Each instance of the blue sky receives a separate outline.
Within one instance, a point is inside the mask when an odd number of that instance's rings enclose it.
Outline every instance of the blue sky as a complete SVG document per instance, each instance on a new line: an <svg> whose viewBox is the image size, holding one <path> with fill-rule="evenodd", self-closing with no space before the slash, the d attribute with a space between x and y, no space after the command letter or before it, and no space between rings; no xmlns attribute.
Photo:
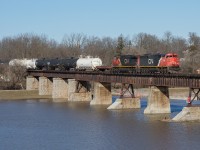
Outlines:
<svg viewBox="0 0 200 150"><path fill-rule="evenodd" d="M153 34L161 38L166 31L170 31L175 36L187 38L189 32L195 32L200 36L200 0L0 0L0 39L7 36L15 36L24 33L32 33L40 35L43 34L60 42L65 34L78 33L82 33L91 36L105 37L104 36L116 37L122 34L125 36L132 36L141 32Z"/></svg>

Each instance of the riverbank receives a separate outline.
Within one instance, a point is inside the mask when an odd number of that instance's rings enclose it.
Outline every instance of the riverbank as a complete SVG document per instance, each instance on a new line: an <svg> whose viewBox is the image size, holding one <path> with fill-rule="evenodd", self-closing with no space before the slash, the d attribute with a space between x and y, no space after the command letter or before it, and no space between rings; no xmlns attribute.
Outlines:
<svg viewBox="0 0 200 150"><path fill-rule="evenodd" d="M0 90L0 99L7 99L11 100L22 99L36 99L51 98L51 96L50 95L44 96L39 95L39 94L38 90Z"/></svg>
<svg viewBox="0 0 200 150"><path fill-rule="evenodd" d="M39 91L37 90L0 90L0 99L7 99L11 100L20 99L43 99L52 98L51 95L42 95L44 96L39 95ZM173 99L186 100L188 97L189 92L189 88L169 88L169 93L170 99ZM148 97L149 93L149 88L141 88L139 89L135 89L135 96L138 97ZM121 91L121 89L112 89L112 95L117 96L119 96ZM130 94L128 92L124 95L126 96L130 96Z"/></svg>

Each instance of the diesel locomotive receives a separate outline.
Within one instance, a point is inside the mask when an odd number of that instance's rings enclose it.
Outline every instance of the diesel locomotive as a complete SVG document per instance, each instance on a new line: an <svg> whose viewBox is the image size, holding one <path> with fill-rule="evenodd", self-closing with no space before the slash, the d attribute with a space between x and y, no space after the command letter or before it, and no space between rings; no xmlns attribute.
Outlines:
<svg viewBox="0 0 200 150"><path fill-rule="evenodd" d="M157 72L160 73L169 73L176 72L180 70L180 62L177 54L173 53L169 53L165 54L154 54L136 55L123 55L116 57L112 60L112 70L120 72L125 72L146 73L144 72L148 73L152 72L153 73Z"/></svg>

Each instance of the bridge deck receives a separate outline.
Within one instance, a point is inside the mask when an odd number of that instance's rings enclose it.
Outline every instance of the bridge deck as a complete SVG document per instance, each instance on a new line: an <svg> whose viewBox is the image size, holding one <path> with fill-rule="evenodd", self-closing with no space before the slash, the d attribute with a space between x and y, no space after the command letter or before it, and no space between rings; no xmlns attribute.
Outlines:
<svg viewBox="0 0 200 150"><path fill-rule="evenodd" d="M94 81L98 82L117 83L123 83L137 85L159 86L176 87L185 87L196 88L200 88L200 75L196 74L135 74L121 73L115 74L111 73L82 71L83 72L77 71L47 71L31 70L27 70L28 75L36 77L40 77L42 76L50 78L66 78L79 80L84 81Z"/></svg>

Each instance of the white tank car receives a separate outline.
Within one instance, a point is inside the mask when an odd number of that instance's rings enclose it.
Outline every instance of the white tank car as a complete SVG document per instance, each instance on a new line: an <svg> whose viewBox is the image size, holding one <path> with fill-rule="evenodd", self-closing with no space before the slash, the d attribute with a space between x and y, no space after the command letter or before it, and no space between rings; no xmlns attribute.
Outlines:
<svg viewBox="0 0 200 150"><path fill-rule="evenodd" d="M98 57L94 58L93 58L89 56L88 56L84 58L79 58L76 63L76 69L81 70L95 70L97 66L102 66L102 60L99 58Z"/></svg>
<svg viewBox="0 0 200 150"><path fill-rule="evenodd" d="M36 67L36 60L38 59L26 59L25 64L26 62L26 68L29 69L35 69Z"/></svg>
<svg viewBox="0 0 200 150"><path fill-rule="evenodd" d="M27 69L35 69L36 67L35 63L37 59L13 59L9 61L9 66L21 66L26 68Z"/></svg>

